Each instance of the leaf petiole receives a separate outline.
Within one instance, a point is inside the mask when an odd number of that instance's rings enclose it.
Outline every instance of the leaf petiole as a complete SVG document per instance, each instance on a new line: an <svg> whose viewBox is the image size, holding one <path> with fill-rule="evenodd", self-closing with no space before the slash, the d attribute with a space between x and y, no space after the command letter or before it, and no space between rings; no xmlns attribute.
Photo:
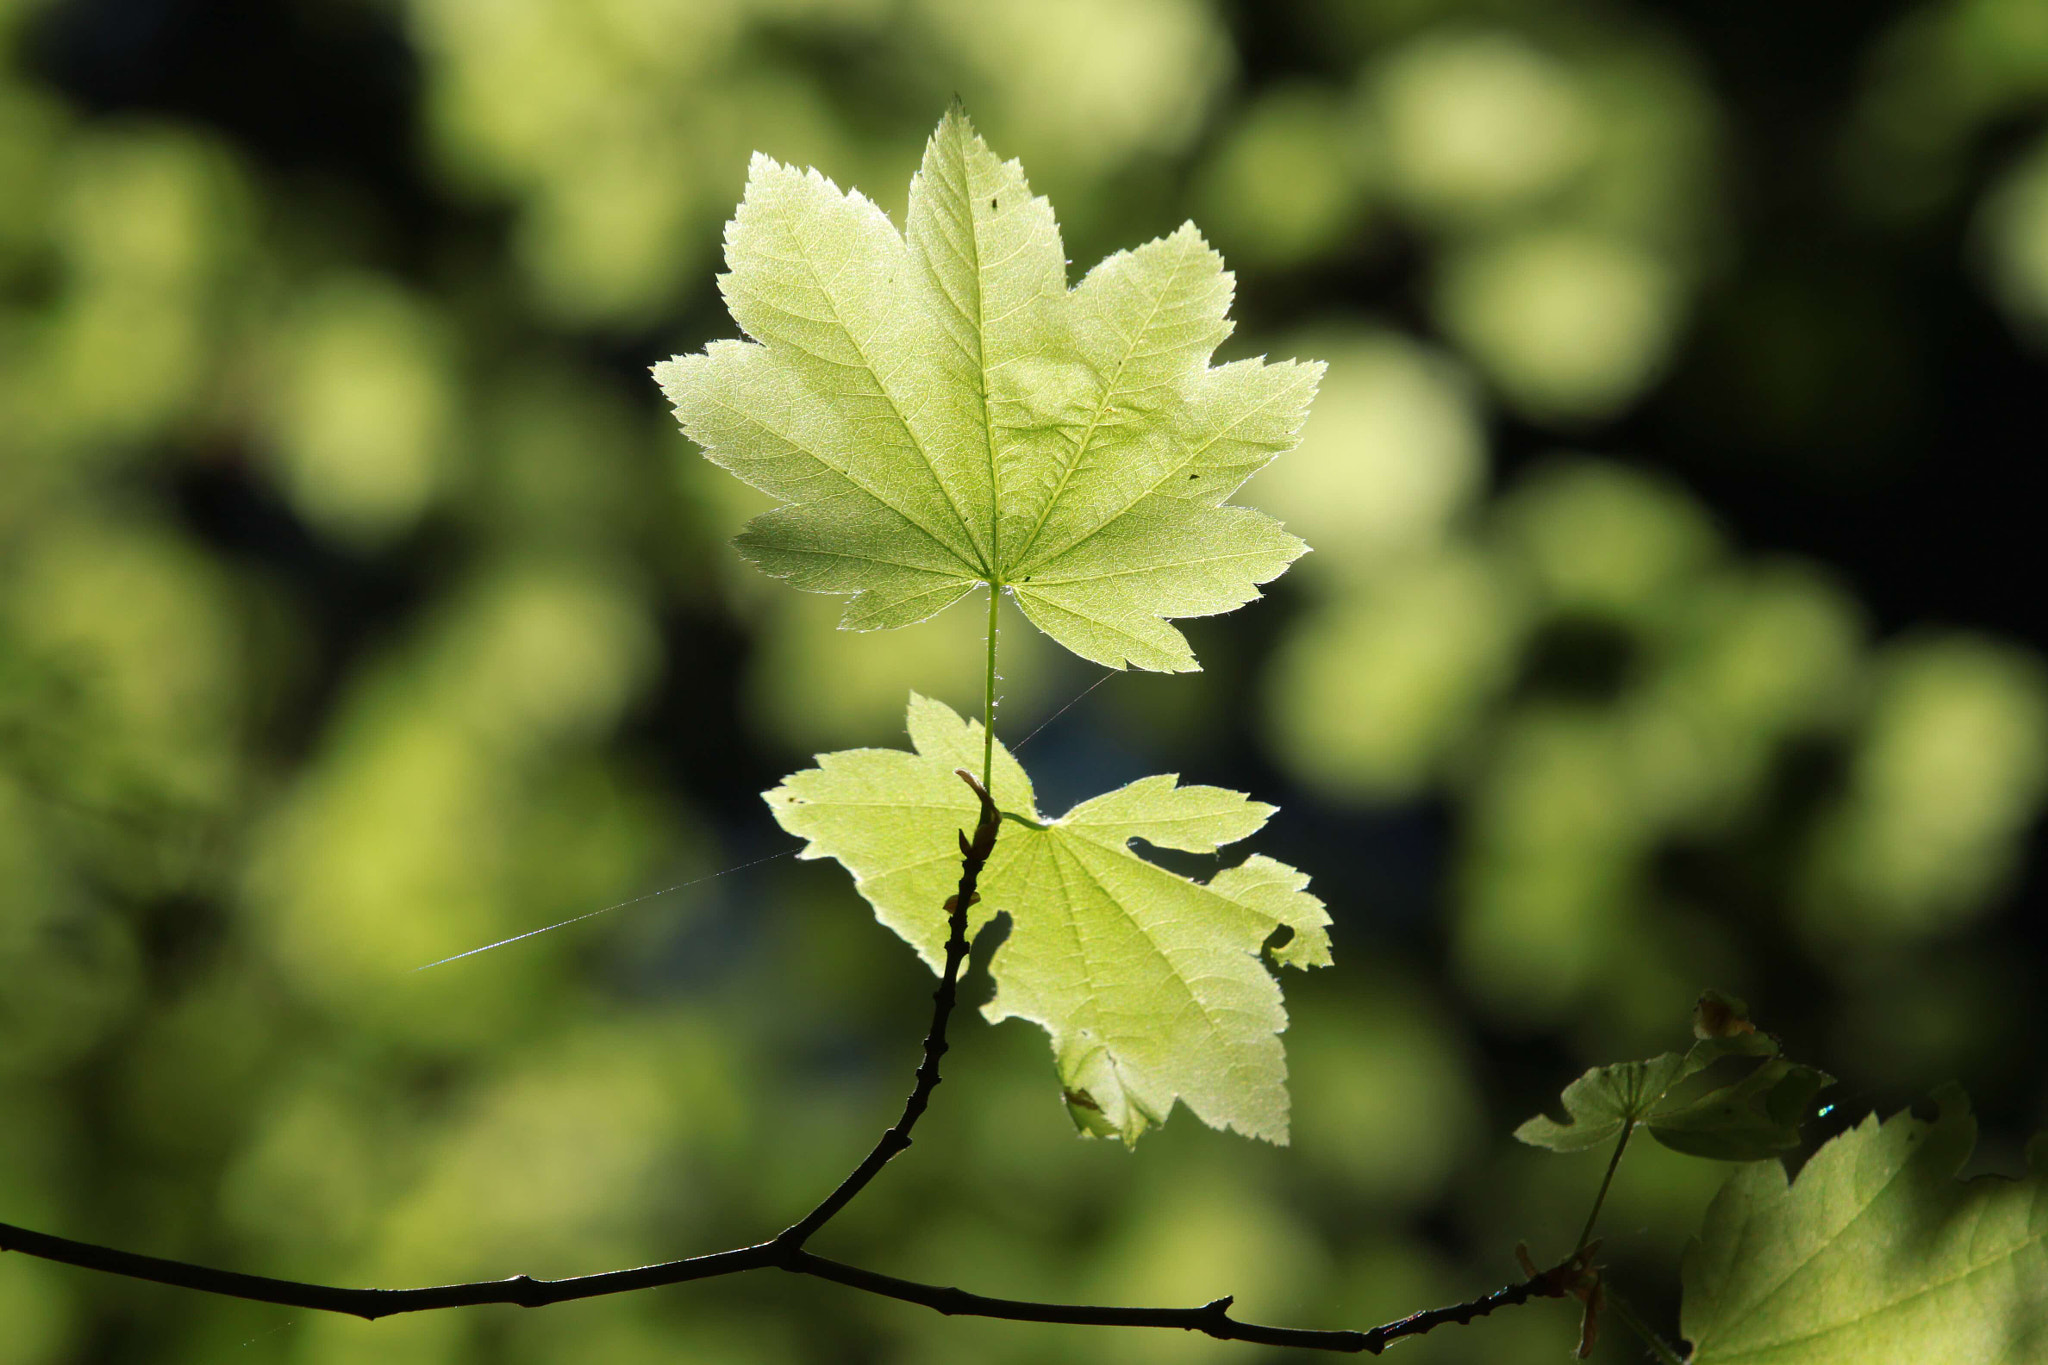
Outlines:
<svg viewBox="0 0 2048 1365"><path fill-rule="evenodd" d="M994 735L997 701L996 691L997 671L998 613L1001 585L992 580L988 583L989 601L986 637L984 756L982 778L983 788L992 792L992 778Z"/></svg>
<svg viewBox="0 0 2048 1365"><path fill-rule="evenodd" d="M1599 1215L1636 1124L1634 1119L1623 1124L1621 1133L1604 1174L1588 1217L1576 1246L1576 1251L1583 1251L1590 1241Z"/></svg>
<svg viewBox="0 0 2048 1365"><path fill-rule="evenodd" d="M1604 1297L1606 1310L1637 1336L1661 1365L1686 1365L1685 1360L1620 1296L1608 1291Z"/></svg>

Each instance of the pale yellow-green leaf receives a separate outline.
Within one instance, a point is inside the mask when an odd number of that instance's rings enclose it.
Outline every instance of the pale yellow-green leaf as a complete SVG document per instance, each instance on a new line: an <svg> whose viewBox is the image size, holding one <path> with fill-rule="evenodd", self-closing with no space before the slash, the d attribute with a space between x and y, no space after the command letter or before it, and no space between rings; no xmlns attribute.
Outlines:
<svg viewBox="0 0 2048 1365"><path fill-rule="evenodd" d="M1181 786L1174 776L1153 776L1080 804L1056 821L1040 818L1028 776L1001 745L996 746L992 789L1006 817L980 884L970 930L1006 913L1011 931L989 965L998 990L983 1012L992 1022L1015 1016L1037 1022L1049 1032L1070 1112L1085 1131L1134 1140L1181 1102L1210 1125L1284 1143L1289 1125L1285 1059L1278 1034L1287 1024L1278 984L1259 958L1277 929L1288 931L1271 956L1297 968L1329 964L1328 918L1302 873L1257 854L1201 884L1134 855L1130 841L1205 854L1255 833L1275 809L1219 787ZM954 770L980 768L983 729L935 701L912 696L908 725L915 752L869 749L827 754L765 795L782 826L809 841L800 856L842 861L880 918L937 968L947 934L946 902L961 874L956 831L973 828L978 802Z"/></svg>
<svg viewBox="0 0 2048 1365"><path fill-rule="evenodd" d="M786 504L752 521L737 544L761 569L807 590L853 595L841 624L861 630L901 626L932 616L981 583L1009 590L1029 619L1068 648L1098 663L1173 671L1197 667L1172 619L1232 611L1306 548L1269 516L1224 502L1255 471L1296 441L1322 366L1247 360L1212 368L1208 358L1228 333L1232 278L1192 225L1103 262L1069 290L1063 244L1049 204L1032 194L1017 163L998 160L956 108L937 127L912 186L903 234L867 197L759 155L726 240L725 301L751 341L722 341L654 368L684 428L712 460Z"/></svg>

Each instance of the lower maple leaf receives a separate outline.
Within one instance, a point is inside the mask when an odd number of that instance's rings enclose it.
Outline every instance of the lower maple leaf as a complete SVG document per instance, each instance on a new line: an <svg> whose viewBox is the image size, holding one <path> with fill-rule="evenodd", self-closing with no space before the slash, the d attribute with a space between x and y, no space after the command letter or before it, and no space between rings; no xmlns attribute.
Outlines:
<svg viewBox="0 0 2048 1365"><path fill-rule="evenodd" d="M1006 913L1012 929L989 965L998 991L982 1012L992 1022L1012 1017L1035 1021L1049 1031L1069 1112L1083 1131L1133 1142L1180 1101L1206 1123L1281 1144L1288 1138L1286 1067L1279 1035L1287 1023L1279 985L1260 960L1277 929L1291 932L1269 951L1277 962L1301 968L1329 964L1328 915L1299 871L1257 854L1201 884L1136 856L1130 842L1209 854L1260 829L1276 808L1217 787L1179 785L1176 776L1152 776L1078 805L1058 820L1041 819L1024 769L998 744L991 787L1006 819L983 877L969 932ZM977 799L953 774L982 764L983 728L939 703L913 694L907 719L915 751L864 749L827 754L764 795L784 828L809 841L799 857L838 859L881 919L937 970L948 931L944 906L960 873L957 831L974 825Z"/></svg>

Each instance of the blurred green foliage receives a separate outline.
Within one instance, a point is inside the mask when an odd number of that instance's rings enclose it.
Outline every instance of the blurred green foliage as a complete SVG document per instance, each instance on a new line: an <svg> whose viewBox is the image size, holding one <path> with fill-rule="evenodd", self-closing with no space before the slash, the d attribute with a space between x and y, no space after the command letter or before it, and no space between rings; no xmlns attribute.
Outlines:
<svg viewBox="0 0 2048 1365"><path fill-rule="evenodd" d="M1253 323L1231 347L1331 362L1306 441L1246 492L1318 547L1277 600L1212 626L1195 679L1111 679L1026 755L1081 797L1133 753L1315 813L1291 859L1318 873L1347 965L1291 987L1295 1146L1272 1152L1185 1124L1137 1155L1073 1138L1034 1030L965 1023L920 1141L829 1233L832 1254L996 1293L1184 1304L1231 1292L1254 1318L1359 1327L1507 1281L1516 1239L1562 1250L1598 1174L1515 1147L1508 1128L1585 1064L1663 1047L1710 981L1798 1019L1853 1108L1986 1067L2039 971L1995 936L2048 792L2048 679L2025 645L1939 624L1882 632L1841 574L1742 546L1697 495L1593 440L1651 395L1736 247L1724 100L1678 32L1594 7L1479 0L1300 5L1291 20L1341 73L1246 81L1258 6L1227 16L1200 0L509 0L404 0L365 9L417 62L422 172L446 235L409 245L363 189L287 168L196 118L95 111L38 72L30 39L64 7L0 3L0 934L0 1218L166 1255L356 1284L575 1273L732 1245L779 1228L848 1169L907 1084L928 980L832 870L772 862L424 973L418 965L781 850L751 794L820 748L895 741L910 686L972 708L980 668L969 609L889 636L833 633L837 605L758 578L722 543L762 502L686 450L638 366L730 331L712 292L720 232L755 148L891 198L953 92L1060 207L1076 261L1196 218L1236 268ZM566 1306L360 1323L209 1300L0 1256L0 1362L372 1362L1242 1359L1257 1353L1202 1340L959 1321L771 1276ZM2048 13L2034 0L1926 0L1873 41L1849 83L1829 194L1892 231L1961 216L1985 295L2030 346L2048 345ZM1613 1195L1610 1254L1626 1278L1665 1277L1717 1182L1712 1167L1646 1152ZM1554 1360L1575 1331L1568 1308L1543 1304L1403 1346L1414 1359ZM1094 680L1015 630L1006 636L1004 733L1014 745ZM1409 261L1414 305L1378 311L1299 283ZM1610 452L1498 461L1500 433ZM240 488L230 530L193 513L194 488ZM1422 862L1424 927L1397 924L1405 867ZM2039 1078L1997 1108L2040 1117ZM1440 848L1388 839L1425 819ZM1994 133L2023 151L1986 169Z"/></svg>

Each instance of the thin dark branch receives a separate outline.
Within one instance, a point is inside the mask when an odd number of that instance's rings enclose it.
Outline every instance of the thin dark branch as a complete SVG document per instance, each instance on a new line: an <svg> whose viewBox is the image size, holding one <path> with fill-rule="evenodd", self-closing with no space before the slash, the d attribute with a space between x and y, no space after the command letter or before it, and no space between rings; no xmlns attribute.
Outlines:
<svg viewBox="0 0 2048 1365"><path fill-rule="evenodd" d="M968 952L967 925L969 909L978 898L977 885L1000 829L1001 815L985 785L963 767L955 773L973 789L982 807L972 840L963 830L959 835L962 869L956 894L948 900L949 934L940 982L934 992L934 1011L913 1085L897 1123L883 1134L866 1158L817 1207L778 1236L776 1241L788 1249L801 1249L809 1238L864 1188L894 1156L911 1146L911 1132L941 1080L939 1064L948 1047L946 1029L956 1000L958 977Z"/></svg>
<svg viewBox="0 0 2048 1365"><path fill-rule="evenodd" d="M0 1223L0 1251L15 1251L92 1270L247 1300L347 1314L371 1320L403 1313L489 1304L510 1304L535 1307L731 1274L775 1264L777 1250L771 1242L676 1261L559 1280L539 1280L523 1275L501 1280L405 1289L347 1288L304 1283L211 1268L89 1244Z"/></svg>
<svg viewBox="0 0 2048 1365"><path fill-rule="evenodd" d="M966 925L978 882L995 842L1001 817L983 784L965 769L957 771L981 799L981 814L973 838L961 832L962 870L957 893L948 902L949 936L931 1023L912 1090L900 1117L853 1172L811 1212L771 1241L676 1261L559 1280L511 1279L405 1289L340 1288L257 1276L104 1247L0 1223L0 1248L107 1273L236 1298L373 1319L411 1312L490 1304L533 1307L769 1268L828 1280L951 1315L1078 1325L1156 1327L1200 1331L1216 1339L1341 1352L1377 1354L1394 1341L1540 1297L1563 1297L1583 1270L1583 1251L1567 1263L1469 1302L1422 1312L1367 1331L1297 1329L1258 1325L1231 1318L1229 1296L1195 1308L1121 1308L1005 1299L890 1276L817 1256L803 1244L866 1186L890 1159L911 1144L910 1133L940 1081L939 1062L947 1050L946 1028L956 1001L959 972L968 952Z"/></svg>
<svg viewBox="0 0 2048 1365"><path fill-rule="evenodd" d="M1221 1340L1341 1352L1378 1354L1394 1341L1541 1297L1562 1297L1567 1291L1556 1269L1469 1302L1426 1311L1365 1331L1296 1329L1244 1322L1230 1317L1228 1296L1194 1308L1130 1308L1005 1299L900 1278L849 1265L776 1241L666 1263L559 1280L537 1280L530 1277L406 1289L341 1288L255 1276L126 1252L0 1224L0 1250L16 1251L93 1270L242 1299L374 1319L412 1312L491 1304L534 1307L769 1268L828 1280L877 1295L928 1307L947 1315L1074 1325L1172 1328L1201 1332Z"/></svg>
<svg viewBox="0 0 2048 1365"><path fill-rule="evenodd" d="M791 1269L885 1297L927 1306L943 1314L1059 1324L1169 1328L1198 1331L1219 1339L1348 1352L1372 1350L1370 1333L1265 1327L1236 1321L1227 1314L1233 1300L1227 1296L1196 1308L1143 1308L1079 1305L1007 1299L981 1295L955 1287L924 1284L855 1267L804 1252Z"/></svg>
<svg viewBox="0 0 2048 1365"><path fill-rule="evenodd" d="M1376 1355L1395 1340L1427 1333L1437 1327L1453 1323L1463 1325L1505 1307L1517 1306L1535 1298L1564 1298L1570 1293L1570 1277L1580 1270L1580 1258L1575 1256L1572 1260L1474 1300L1459 1304L1422 1311L1362 1333L1372 1341L1362 1348Z"/></svg>

